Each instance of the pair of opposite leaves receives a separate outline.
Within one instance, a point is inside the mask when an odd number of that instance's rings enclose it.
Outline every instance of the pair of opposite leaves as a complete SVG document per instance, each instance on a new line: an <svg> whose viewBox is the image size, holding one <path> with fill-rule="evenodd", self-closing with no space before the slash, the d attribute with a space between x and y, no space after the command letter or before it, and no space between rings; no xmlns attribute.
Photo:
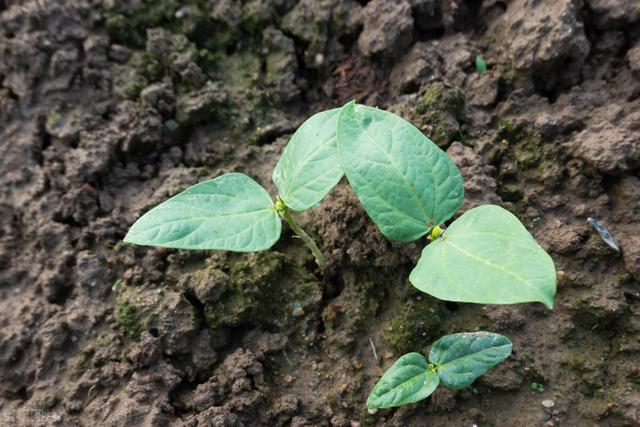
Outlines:
<svg viewBox="0 0 640 427"><path fill-rule="evenodd" d="M445 336L433 343L427 361L421 353L409 353L401 357L387 370L374 387L367 400L367 408L372 409L394 407L416 402L429 396L441 384L450 388L463 388L469 386L481 375L504 360L511 354L512 344L509 339L497 333L483 332L461 333Z"/></svg>
<svg viewBox="0 0 640 427"><path fill-rule="evenodd" d="M280 199L292 210L303 211L320 202L345 174L353 190L376 225L387 238L404 242L416 240L451 218L462 205L464 194L463 179L453 160L411 124L392 113L350 102L343 107L317 113L302 124L290 140L273 172L273 177ZM424 249L421 258L410 276L411 283L419 289L440 299L452 301L497 304L539 301L551 309L556 288L556 272L552 261L513 214L496 205L483 205L470 210L454 221L442 235ZM215 249L250 252L268 249L280 238L281 220L267 191L248 176L238 173L230 173L191 187L149 211L134 224L125 238L128 243L186 249Z"/></svg>

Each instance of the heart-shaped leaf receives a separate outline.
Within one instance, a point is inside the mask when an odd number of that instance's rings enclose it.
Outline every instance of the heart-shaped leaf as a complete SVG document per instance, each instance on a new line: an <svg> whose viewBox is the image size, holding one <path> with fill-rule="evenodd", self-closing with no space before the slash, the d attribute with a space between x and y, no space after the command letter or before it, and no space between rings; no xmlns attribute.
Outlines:
<svg viewBox="0 0 640 427"><path fill-rule="evenodd" d="M383 375L371 392L367 400L367 407L370 409L394 407L415 402L423 399L427 397L437 388L439 381L438 375L431 369L424 356L418 353L408 353L397 360Z"/></svg>
<svg viewBox="0 0 640 427"><path fill-rule="evenodd" d="M509 356L512 350L512 344L509 339L498 334L487 332L475 332L473 333L459 333L442 337L433 344L429 357L429 361L437 366L437 373L443 385L452 388L460 388L468 386L477 378Z"/></svg>
<svg viewBox="0 0 640 427"><path fill-rule="evenodd" d="M493 205L483 205L470 210L454 221L440 237L425 247L417 264L410 275L410 282L419 289L440 299L451 301L490 304L506 304L538 301L552 309L556 288L556 274L553 260L538 244L515 216L501 207Z"/></svg>
<svg viewBox="0 0 640 427"><path fill-rule="evenodd" d="M410 123L391 113L351 102L342 108L338 120L338 151L343 168L353 190L369 215L387 238L404 242L413 241L426 234L433 227L449 219L462 205L464 189L462 177L453 160Z"/></svg>
<svg viewBox="0 0 640 427"><path fill-rule="evenodd" d="M281 231L281 220L275 211L273 203L267 191L248 176L238 173L229 173L215 179L196 184L152 209L135 222L123 241L134 244L186 249L215 249L246 252L269 249L279 238Z"/></svg>
<svg viewBox="0 0 640 427"><path fill-rule="evenodd" d="M273 172L273 180L278 190L279 196L287 206L296 211L306 210L322 200L344 175L338 159L336 143L336 131L339 109L332 109L315 114L307 120L297 129L284 151Z"/></svg>

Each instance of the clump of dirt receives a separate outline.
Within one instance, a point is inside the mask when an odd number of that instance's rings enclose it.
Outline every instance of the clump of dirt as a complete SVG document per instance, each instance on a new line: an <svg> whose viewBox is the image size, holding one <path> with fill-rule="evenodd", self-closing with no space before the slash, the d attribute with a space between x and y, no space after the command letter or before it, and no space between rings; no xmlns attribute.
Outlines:
<svg viewBox="0 0 640 427"><path fill-rule="evenodd" d="M493 1L433 0L274 0L212 1L8 0L0 3L0 418L6 425L213 425L218 426L513 425L588 425L631 426L640 424L640 292L640 64L640 10L634 0ZM318 271L308 250L287 231L272 251L256 254L181 251L127 246L120 242L130 224L144 211L191 184L234 170L247 173L275 194L269 175L289 137L308 114L352 100L392 110L415 124L453 157L465 178L465 210L482 203L500 204L517 214L555 261L560 282L554 311L535 304L497 306L445 303L418 292L406 281L426 240L406 245L386 240L371 222L344 180L322 203L299 218L327 256L327 269ZM464 390L439 390L431 398L407 407L368 414L363 403L382 372L405 351L425 351L442 334L485 329L511 337L515 349L511 359ZM608 247L586 221L589 216L605 224L621 245L621 255ZM478 74L473 61L479 54L487 62L487 72Z"/></svg>

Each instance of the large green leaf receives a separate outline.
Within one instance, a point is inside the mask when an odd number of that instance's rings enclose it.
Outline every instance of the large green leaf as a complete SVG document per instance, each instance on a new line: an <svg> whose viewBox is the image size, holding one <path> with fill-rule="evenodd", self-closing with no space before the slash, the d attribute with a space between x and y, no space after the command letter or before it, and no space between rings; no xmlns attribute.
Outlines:
<svg viewBox="0 0 640 427"><path fill-rule="evenodd" d="M278 239L281 232L281 221L275 211L273 203L267 191L248 176L238 173L229 173L212 180L200 183L189 188L152 209L135 222L125 237L124 242L145 245L187 249L215 249L247 252L269 249Z"/></svg>
<svg viewBox="0 0 640 427"><path fill-rule="evenodd" d="M439 382L438 375L429 366L424 356L418 353L408 353L396 361L383 375L371 392L367 400L367 407L370 409L394 407L415 402L423 399L429 396L436 388Z"/></svg>
<svg viewBox="0 0 640 427"><path fill-rule="evenodd" d="M411 124L392 113L350 102L342 108L338 120L338 151L343 168L352 188L362 203L366 211L384 235L390 239L406 242L414 240L424 235L433 227L449 219L462 205L464 189L462 177L453 160Z"/></svg>
<svg viewBox="0 0 640 427"><path fill-rule="evenodd" d="M437 366L437 372L441 382L446 386L452 388L460 388L468 386L477 378L509 356L512 350L512 344L509 339L498 334L487 332L477 332L473 333L462 333L444 336L433 344L429 357L429 361Z"/></svg>
<svg viewBox="0 0 640 427"><path fill-rule="evenodd" d="M339 109L333 109L315 114L303 123L294 134L285 149L273 172L273 180L278 190L279 195L286 205L292 209L298 211L306 210L322 200L343 176L343 171L339 163L336 145L336 131Z"/></svg>
<svg viewBox="0 0 640 427"><path fill-rule="evenodd" d="M483 205L470 210L454 221L440 237L425 247L416 266L410 275L410 282L419 289L440 299L451 301L493 304L504 304L539 301L551 309L556 291L556 274L554 264L550 256L542 249L515 216L504 209L494 205Z"/></svg>

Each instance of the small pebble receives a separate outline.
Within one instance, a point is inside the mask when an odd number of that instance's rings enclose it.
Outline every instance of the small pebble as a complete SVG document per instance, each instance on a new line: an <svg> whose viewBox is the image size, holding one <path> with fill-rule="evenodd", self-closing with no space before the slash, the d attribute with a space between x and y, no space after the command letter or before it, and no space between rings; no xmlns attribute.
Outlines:
<svg viewBox="0 0 640 427"><path fill-rule="evenodd" d="M292 315L295 317L299 317L304 315L305 313L303 308L301 307L297 307L293 309Z"/></svg>
<svg viewBox="0 0 640 427"><path fill-rule="evenodd" d="M555 402L552 400L548 399L541 401L542 406L548 409L552 408L555 406Z"/></svg>
<svg viewBox="0 0 640 427"><path fill-rule="evenodd" d="M182 7L175 12L174 16L178 19L184 18L187 14L187 9L184 7Z"/></svg>

